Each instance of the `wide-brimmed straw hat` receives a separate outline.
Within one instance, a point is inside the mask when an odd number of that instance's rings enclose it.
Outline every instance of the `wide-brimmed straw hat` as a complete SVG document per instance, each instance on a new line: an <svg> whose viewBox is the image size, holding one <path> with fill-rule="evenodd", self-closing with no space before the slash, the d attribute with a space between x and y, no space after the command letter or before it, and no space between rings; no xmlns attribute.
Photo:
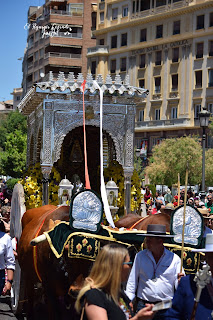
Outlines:
<svg viewBox="0 0 213 320"><path fill-rule="evenodd" d="M166 234L166 227L165 225L157 224L151 224L147 226L147 233L145 234L146 236L159 237L174 237L174 235Z"/></svg>
<svg viewBox="0 0 213 320"><path fill-rule="evenodd" d="M195 252L202 252L204 253L209 252L213 252L213 234L210 233L206 235L206 237L205 248L197 249L193 249L190 251Z"/></svg>
<svg viewBox="0 0 213 320"><path fill-rule="evenodd" d="M164 206L164 210L174 210L175 208L173 203L167 203L165 207Z"/></svg>
<svg viewBox="0 0 213 320"><path fill-rule="evenodd" d="M204 218L207 218L209 215L209 210L206 208L197 208L199 212L203 215Z"/></svg>

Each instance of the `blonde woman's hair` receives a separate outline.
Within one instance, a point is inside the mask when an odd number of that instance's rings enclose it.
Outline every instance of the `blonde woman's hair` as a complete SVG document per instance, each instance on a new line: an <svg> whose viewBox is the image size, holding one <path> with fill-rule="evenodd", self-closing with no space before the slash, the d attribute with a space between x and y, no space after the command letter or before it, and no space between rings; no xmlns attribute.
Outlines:
<svg viewBox="0 0 213 320"><path fill-rule="evenodd" d="M98 255L89 275L85 280L84 286L80 291L77 298L75 305L76 309L79 313L81 309L81 305L80 301L82 297L86 292L92 288L102 289L111 296L114 301L118 303L120 287L121 285L121 280L122 266L126 256L128 255L128 250L123 246L114 243L110 244L104 246Z"/></svg>

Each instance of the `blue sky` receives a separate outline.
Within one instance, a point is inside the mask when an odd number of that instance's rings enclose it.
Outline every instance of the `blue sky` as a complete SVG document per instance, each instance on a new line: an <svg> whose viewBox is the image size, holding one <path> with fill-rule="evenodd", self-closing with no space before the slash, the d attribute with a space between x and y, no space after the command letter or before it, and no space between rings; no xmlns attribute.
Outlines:
<svg viewBox="0 0 213 320"><path fill-rule="evenodd" d="M46 0L1 0L0 21L0 88L0 101L11 100L13 96L9 94L13 91L13 88L21 87L22 77L22 62L17 59L23 57L24 53L24 50L26 46L27 32L24 27L27 21L27 14L29 6L40 6L44 4Z"/></svg>

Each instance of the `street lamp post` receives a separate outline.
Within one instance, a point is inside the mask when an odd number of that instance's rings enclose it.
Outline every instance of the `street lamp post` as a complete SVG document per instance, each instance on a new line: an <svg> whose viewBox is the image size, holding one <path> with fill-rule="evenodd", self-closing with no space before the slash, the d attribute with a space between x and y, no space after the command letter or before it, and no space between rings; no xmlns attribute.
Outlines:
<svg viewBox="0 0 213 320"><path fill-rule="evenodd" d="M210 114L206 109L206 107L205 106L199 114L200 126L203 130L202 137L202 184L201 199L204 200L205 198L205 154L206 136L206 128L208 127L209 123Z"/></svg>

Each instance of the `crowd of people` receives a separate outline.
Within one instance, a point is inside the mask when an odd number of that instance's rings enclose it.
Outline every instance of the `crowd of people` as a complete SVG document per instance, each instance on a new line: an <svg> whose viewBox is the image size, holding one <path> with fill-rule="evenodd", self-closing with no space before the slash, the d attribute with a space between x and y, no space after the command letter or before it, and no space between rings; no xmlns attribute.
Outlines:
<svg viewBox="0 0 213 320"><path fill-rule="evenodd" d="M1 183L0 196L0 296L1 294L5 295L10 294L11 287L13 282L13 275L15 268L15 258L10 235L10 212L11 208L10 203L10 197L8 197L8 193L4 183Z"/></svg>
<svg viewBox="0 0 213 320"><path fill-rule="evenodd" d="M159 190L154 196L148 186L147 188L142 188L141 192L143 196L143 200L146 206L146 211L147 215L154 214L161 212L168 208L173 209L178 206L178 194L172 196L170 189L166 189L168 191L162 194ZM196 193L189 189L187 192L187 196L186 203L198 209L206 209L206 215L213 218L213 190L209 190L206 196L204 201L202 201L200 195ZM183 187L180 192L179 205L184 205L185 190Z"/></svg>
<svg viewBox="0 0 213 320"><path fill-rule="evenodd" d="M208 276L210 281L209 284L203 286L198 304L194 303L197 296L197 289L193 274L186 276L181 265L181 259L175 254L165 248L163 244L165 237L173 237L166 233L166 227L163 225L148 225L145 240L146 249L137 253L132 262L127 249L119 244L109 244L103 247L96 260L89 275L86 279L83 288L81 289L76 302L76 309L84 320L116 320L120 319L147 320L151 319L158 320L203 320L212 319L213 301L213 277L209 272ZM206 240L206 245L204 249L193 250L197 252L199 251L206 254L206 261L209 266L205 265L213 273L213 234L208 234Z"/></svg>

